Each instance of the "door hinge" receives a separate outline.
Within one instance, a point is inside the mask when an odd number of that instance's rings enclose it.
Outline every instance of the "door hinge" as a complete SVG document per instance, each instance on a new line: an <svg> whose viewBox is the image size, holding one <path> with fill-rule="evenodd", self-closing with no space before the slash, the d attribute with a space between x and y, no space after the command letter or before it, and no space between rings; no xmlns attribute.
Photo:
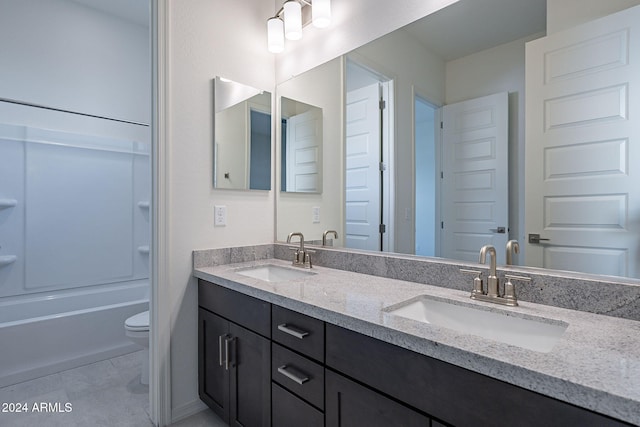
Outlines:
<svg viewBox="0 0 640 427"><path fill-rule="evenodd" d="M382 99L379 102L379 106L380 110L384 110L386 107L386 101Z"/></svg>
<svg viewBox="0 0 640 427"><path fill-rule="evenodd" d="M386 232L386 225L384 224L380 224L379 227L379 233L382 234Z"/></svg>
<svg viewBox="0 0 640 427"><path fill-rule="evenodd" d="M382 162L380 162L379 165L379 171L386 171L387 168L386 163Z"/></svg>

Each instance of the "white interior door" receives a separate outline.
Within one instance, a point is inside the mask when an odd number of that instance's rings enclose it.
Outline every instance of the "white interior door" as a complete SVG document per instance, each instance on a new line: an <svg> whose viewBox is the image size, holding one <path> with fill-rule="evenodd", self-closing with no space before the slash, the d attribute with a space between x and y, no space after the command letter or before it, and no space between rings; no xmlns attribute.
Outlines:
<svg viewBox="0 0 640 427"><path fill-rule="evenodd" d="M366 87L348 92L346 98L346 172L345 246L351 248L374 250L380 250L380 232L379 228L381 220L380 179L380 131L379 86L377 83Z"/></svg>
<svg viewBox="0 0 640 427"><path fill-rule="evenodd" d="M448 105L443 108L441 207L441 257L478 262L480 247L489 244L494 245L497 251L497 259L499 263L505 263L505 248L508 236L508 94L505 92Z"/></svg>
<svg viewBox="0 0 640 427"><path fill-rule="evenodd" d="M638 277L640 234L640 127L636 116L640 113L640 56L640 6L528 43L526 57L526 159L526 232L548 240L525 245L526 265L604 274Z"/></svg>
<svg viewBox="0 0 640 427"><path fill-rule="evenodd" d="M321 193L321 186L319 174L321 167L322 118L322 110L318 108L313 108L305 112L291 117L287 121L287 139L286 143L287 157L287 166L286 185L287 191Z"/></svg>

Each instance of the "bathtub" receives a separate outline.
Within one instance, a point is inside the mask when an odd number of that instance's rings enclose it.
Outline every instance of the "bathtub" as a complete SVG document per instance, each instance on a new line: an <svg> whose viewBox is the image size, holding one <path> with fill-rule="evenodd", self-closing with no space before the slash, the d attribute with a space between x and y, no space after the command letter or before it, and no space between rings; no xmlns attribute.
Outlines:
<svg viewBox="0 0 640 427"><path fill-rule="evenodd" d="M128 317L148 309L149 295L149 284L146 279L87 288L81 288L49 294L27 295L16 297L0 298L0 387L25 381L135 351L141 348L129 341L125 335L124 322Z"/></svg>

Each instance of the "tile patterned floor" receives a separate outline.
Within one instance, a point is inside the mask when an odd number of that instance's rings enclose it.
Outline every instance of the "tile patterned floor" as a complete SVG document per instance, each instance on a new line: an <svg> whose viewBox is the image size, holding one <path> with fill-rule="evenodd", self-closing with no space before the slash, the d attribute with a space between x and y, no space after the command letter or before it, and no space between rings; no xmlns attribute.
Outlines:
<svg viewBox="0 0 640 427"><path fill-rule="evenodd" d="M152 427L148 412L149 408L148 387L139 384L140 370L140 356L138 352L80 367L0 389L0 404L8 403L27 403L28 413L9 413L0 411L0 427L86 427L90 426L103 427ZM33 405L47 404L48 408L41 412L33 412ZM71 412L65 412L65 404L70 404Z"/></svg>
<svg viewBox="0 0 640 427"><path fill-rule="evenodd" d="M140 351L130 354L76 368L0 389L0 405L12 403L28 404L29 413L9 413L0 411L0 427L153 427L149 414L149 401L148 386L140 385ZM174 427L226 427L225 423L210 410L206 410L171 425ZM46 409L56 412L33 412L33 405L42 403L55 405ZM71 404L71 412L64 412L65 404Z"/></svg>

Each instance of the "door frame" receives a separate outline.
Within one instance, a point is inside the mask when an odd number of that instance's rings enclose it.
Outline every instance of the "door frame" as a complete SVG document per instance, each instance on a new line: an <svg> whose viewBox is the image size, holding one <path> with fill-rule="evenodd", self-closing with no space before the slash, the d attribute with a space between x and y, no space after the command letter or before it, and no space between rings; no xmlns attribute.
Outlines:
<svg viewBox="0 0 640 427"><path fill-rule="evenodd" d="M382 217L380 222L386 224L386 232L381 236L382 252L395 252L395 229L396 225L395 200L396 183L395 176L395 150L396 128L395 103L396 79L392 73L386 72L383 67L356 53L347 54L344 66L344 96L343 105L346 105L347 89L346 83L347 79L348 62L352 63L366 71L379 82L381 98L385 101L386 108L382 111L381 118L382 130L380 134L381 139L380 152L382 161L386 166L386 170L382 174L381 190L382 194L381 207ZM346 167L346 144L344 144L343 151L344 162L343 171ZM343 226L346 231L346 218L343 211ZM343 125L346 132L346 114L343 119ZM344 138L346 141L346 133Z"/></svg>
<svg viewBox="0 0 640 427"><path fill-rule="evenodd" d="M164 426L171 424L171 372L170 353L171 309L170 280L169 221L170 203L169 192L170 188L168 176L169 168L169 146L170 126L168 106L169 102L170 45L169 0L150 1L151 57L151 71L152 75L151 100L152 113L151 122L151 180L152 190L151 207L150 294L150 381L149 385L150 417L155 425Z"/></svg>

